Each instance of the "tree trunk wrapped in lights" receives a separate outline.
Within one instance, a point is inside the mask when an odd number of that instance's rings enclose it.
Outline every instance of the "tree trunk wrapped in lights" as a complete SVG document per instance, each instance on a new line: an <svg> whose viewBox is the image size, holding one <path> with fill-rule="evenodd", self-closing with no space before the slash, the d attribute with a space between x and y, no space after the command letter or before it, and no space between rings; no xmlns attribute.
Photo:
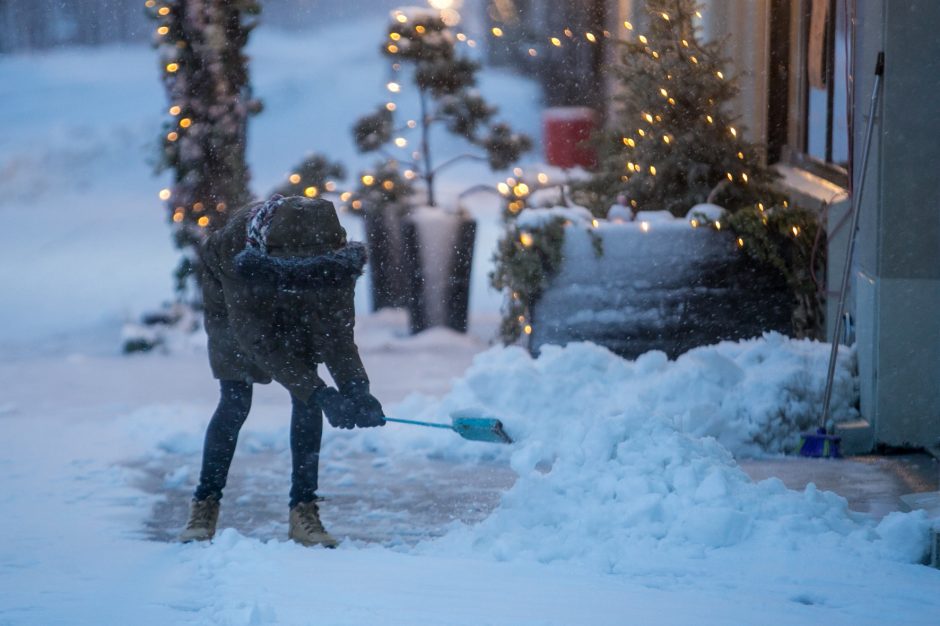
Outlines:
<svg viewBox="0 0 940 626"><path fill-rule="evenodd" d="M243 51L261 8L255 0L146 0L145 7L156 22L155 43L159 51L163 81L169 101L168 117L161 135L162 148L157 165L158 171L169 169L174 172L172 188L162 191L161 196L167 203L177 246L190 252L178 271L179 285L184 288L194 257L190 253L205 236L225 223L228 211L250 201L249 174L245 156L248 115L260 110L260 104L252 98L246 58Z"/></svg>
<svg viewBox="0 0 940 626"><path fill-rule="evenodd" d="M727 181L717 202L731 211L762 201L769 204L767 185L774 177L763 165L757 148L743 139L741 128L728 106L739 91L735 80L729 75L722 49L725 41L703 43L699 38L699 9L694 0L646 0L649 28L643 34L629 22L622 25L627 39L617 42L621 51L619 62L611 68L622 85L600 146L601 164L590 182L580 187L578 199L602 214L613 204L629 205L635 210L666 210L683 217L692 206L703 202L721 181Z"/></svg>

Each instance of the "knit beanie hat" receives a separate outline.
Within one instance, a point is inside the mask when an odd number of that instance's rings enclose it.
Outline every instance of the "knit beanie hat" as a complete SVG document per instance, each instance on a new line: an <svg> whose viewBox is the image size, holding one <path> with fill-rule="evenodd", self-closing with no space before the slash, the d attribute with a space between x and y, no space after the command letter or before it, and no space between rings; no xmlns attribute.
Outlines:
<svg viewBox="0 0 940 626"><path fill-rule="evenodd" d="M333 203L323 199L311 199L298 196L286 197L276 194L267 201L257 206L250 215L247 231L247 245L272 256L318 256L338 249L346 244L346 233L340 224Z"/></svg>

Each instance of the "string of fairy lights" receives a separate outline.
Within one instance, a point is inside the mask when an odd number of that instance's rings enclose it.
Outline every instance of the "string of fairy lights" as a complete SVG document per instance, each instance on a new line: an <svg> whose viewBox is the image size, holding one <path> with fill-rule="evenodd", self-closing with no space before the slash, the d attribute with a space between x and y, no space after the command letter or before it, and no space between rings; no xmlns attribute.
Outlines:
<svg viewBox="0 0 940 626"><path fill-rule="evenodd" d="M532 181L522 168L516 167L512 175L496 185L497 192L506 199L507 210L514 216L526 207L532 194L543 189L561 186L563 183L553 183L547 173L538 171ZM641 142L656 140L670 146L675 140L672 134L658 130L657 125L663 122L663 112L642 111L635 133L621 138L625 149L634 150ZM570 28L564 28L560 33L547 37L547 44L555 49L574 44L582 39L590 44L598 44L601 40L615 37L609 30L576 32ZM354 198L354 192L348 189L340 191L337 181L327 180L322 189L315 185L303 186L303 195L313 198L325 193L336 194L342 203L340 209L362 210L362 201ZM185 115L180 104L172 103L167 112L176 124L166 135L166 141L177 142L193 125L193 119ZM384 85L389 95L384 107L392 113L399 108L398 99L408 91L403 82L393 76L403 69L401 63L392 62L393 78ZM171 7L156 0L145 0L145 8L164 20L154 31L159 40L171 35ZM649 47L649 37L637 31L633 23L624 20L622 27L624 36L641 44L651 59L660 61L661 53ZM655 163L643 163L628 158L625 163L624 183L635 175L657 176L659 171ZM428 0L448 26L456 26L461 18L449 0ZM419 177L418 164L423 156L419 150L412 150L407 156L397 160L408 165L401 173L407 181ZM684 38L678 43L689 52L685 57L690 65L701 67L707 65L696 42ZM407 151L411 145L404 133L417 127L417 121L409 118L392 142L397 150ZM375 173L366 171L358 179L366 187L378 184L390 191L394 186L393 180L379 180ZM725 172L728 183L748 185L751 173L743 168L735 172ZM677 106L676 96L667 84L658 89L664 108ZM401 34L389 31L386 49L392 56L398 53ZM454 34L457 43L473 49L479 43L463 31ZM691 227L710 226L719 231L722 227L720 220L709 222L694 217L688 221ZM179 59L167 61L162 68L167 76L180 71ZM529 247L533 245L532 233L521 231L519 237L520 246ZM179 223L186 219L185 207L177 207L172 214L172 222ZM718 111L705 114L703 121L709 125L720 124ZM300 185L304 182L300 173L291 172L286 175L291 184ZM507 35L503 28L495 24L488 33L498 39ZM209 215L203 214L194 221L202 229L212 223ZM393 13L393 18L404 25L410 18L407 13L399 10ZM739 131L733 124L725 124L725 130L733 139L738 139ZM165 202L172 198L172 190L164 187L157 196ZM191 209L198 214L205 211L204 203L196 202ZM724 81L726 76L719 68L712 72L717 80ZM640 231L646 233L652 229L649 222L640 222ZM657 17L668 22L674 18L665 10ZM794 238L801 235L800 227L794 224L790 230ZM528 56L535 58L539 56L537 48L528 48ZM739 150L737 157L744 164L747 160L745 153ZM227 209L222 202L213 208L220 213ZM736 243L743 249L745 241L739 236ZM176 41L176 48L186 47L184 42ZM629 201L632 209L637 209L636 200ZM766 206L758 202L758 209L763 213ZM702 20L702 13L696 10L695 17ZM593 220L590 226L597 227L599 221ZM765 215L762 220L766 226L767 220Z"/></svg>
<svg viewBox="0 0 940 626"><path fill-rule="evenodd" d="M497 190L505 199L508 212L513 216L528 206L530 195L550 185L548 175L540 172L537 176L538 184L534 185L523 179L524 171L517 167L512 176L497 184ZM621 138L625 150L632 151L643 141L662 141L667 147L675 143L675 137L667 131L661 131L656 127L663 122L665 111L648 110L640 113L639 123L634 133ZM598 44L601 39L611 39L614 35L608 30L597 32L589 30L577 33L572 28L564 28L562 32L547 38L547 44L555 49L578 44L582 39L590 44ZM636 31L633 22L623 21L622 26L624 39L643 45L643 50L653 61L660 62L662 56L659 51L651 48L649 37ZM687 51L683 56L691 66L701 68L709 64L704 52L694 39L680 38L677 44ZM642 175L656 177L659 171L656 163L642 163L627 156L621 182L628 182L631 176ZM739 170L724 173L728 184L750 184L752 176L745 166L748 158L742 149L736 155L742 166ZM516 319L524 335L531 335L532 327L527 308L522 305L519 292L513 291L510 295L517 308L523 309ZM701 214L693 214L688 221L691 228L707 226L719 231L724 227L720 219L710 220ZM678 106L675 91L666 84L657 87L664 108ZM518 245L528 250L536 245L536 235L528 229L517 229ZM721 124L719 111L704 113L703 122L709 125ZM762 201L755 204L760 213L762 225L768 226L767 208ZM739 129L728 122L724 129L733 140L739 140ZM651 221L639 220L637 224L641 233L650 233L653 228ZM500 25L491 27L490 34L495 38L503 38L506 33ZM678 17L662 10L656 17L668 23ZM797 239L802 233L799 224L791 224L788 233ZM710 70L717 81L725 81L726 77L720 68ZM528 56L534 58L540 56L537 48L528 48ZM738 236L734 240L742 250L746 244L744 237ZM588 228L597 228L599 223L596 218L585 224ZM638 209L636 199L626 199L634 211ZM703 18L701 11L695 10L693 16L699 20ZM621 222L623 218L615 217L611 222ZM789 202L782 200L783 207L788 208ZM572 222L565 219L564 226L570 226ZM667 74L666 79L671 80L672 76Z"/></svg>

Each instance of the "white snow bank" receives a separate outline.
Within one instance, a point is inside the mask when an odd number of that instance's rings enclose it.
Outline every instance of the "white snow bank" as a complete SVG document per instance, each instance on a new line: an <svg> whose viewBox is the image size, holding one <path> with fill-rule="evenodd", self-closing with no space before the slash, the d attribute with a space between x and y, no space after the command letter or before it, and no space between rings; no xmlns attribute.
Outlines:
<svg viewBox="0 0 940 626"><path fill-rule="evenodd" d="M547 348L538 360L519 349L492 350L482 355L441 405L448 409L473 403L501 417L518 443L511 455L512 468L521 476L491 517L479 525L455 531L429 548L488 553L499 559L532 558L543 562L572 561L615 572L630 570L638 562L649 562L650 550L687 556L718 548L753 549L846 551L870 558L916 561L922 558L928 542L928 522L924 513L888 515L879 525L866 516L850 512L844 499L809 485L803 493L788 490L777 478L754 484L736 464L721 440L740 452L756 451L760 440L773 450L795 442L797 431L810 425L819 408L827 346L770 335L760 339L693 350L673 363L654 351L630 363L590 343ZM834 413L850 416L854 388L847 357L840 363Z"/></svg>

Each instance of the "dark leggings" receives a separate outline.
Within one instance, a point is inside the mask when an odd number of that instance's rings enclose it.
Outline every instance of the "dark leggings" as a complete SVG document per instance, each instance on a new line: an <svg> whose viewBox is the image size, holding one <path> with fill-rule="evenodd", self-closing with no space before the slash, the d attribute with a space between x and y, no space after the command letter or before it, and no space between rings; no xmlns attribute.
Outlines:
<svg viewBox="0 0 940 626"><path fill-rule="evenodd" d="M193 498L201 500L211 497L221 499L236 446L238 434L248 415L251 406L252 384L243 382L222 380L220 384L221 398L206 432L200 481ZM290 506L315 500L318 483L318 464L322 433L322 412L314 401L304 402L292 395L292 416L290 438L292 457L292 485L290 493Z"/></svg>

